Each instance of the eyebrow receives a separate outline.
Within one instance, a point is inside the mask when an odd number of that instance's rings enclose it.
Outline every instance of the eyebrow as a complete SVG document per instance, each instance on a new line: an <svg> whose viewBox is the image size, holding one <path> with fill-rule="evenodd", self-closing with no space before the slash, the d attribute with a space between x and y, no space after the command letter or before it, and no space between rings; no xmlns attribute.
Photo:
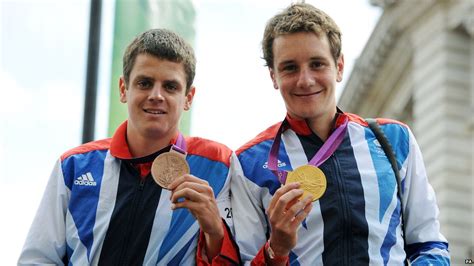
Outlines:
<svg viewBox="0 0 474 266"><path fill-rule="evenodd" d="M284 65L294 63L295 60L286 60L281 62L277 65Z"/></svg>
<svg viewBox="0 0 474 266"><path fill-rule="evenodd" d="M142 79L153 81L154 83L155 79L155 78L152 77L147 75L141 74L137 75L131 82L134 82L138 80L144 80ZM180 83L180 80L176 78L171 78L169 79L163 80L163 83L170 83L179 85L181 87L186 87L186 83L184 81L184 85Z"/></svg>
<svg viewBox="0 0 474 266"><path fill-rule="evenodd" d="M140 74L141 75L137 75L133 80L144 79L155 80L151 77L146 75Z"/></svg>
<svg viewBox="0 0 474 266"><path fill-rule="evenodd" d="M316 61L314 60L319 61L317 60L322 61L320 60L324 61L328 61L328 59L322 56L312 56L314 57L310 57L310 61ZM292 64L295 63L295 60L291 59L287 60L286 60L279 63L278 64L277 66L284 65Z"/></svg>
<svg viewBox="0 0 474 266"><path fill-rule="evenodd" d="M154 79L152 77L141 74L139 75L138 75L134 77L132 77L134 78L129 80L130 84L135 84L139 82L146 81L146 82L150 82L154 83Z"/></svg>
<svg viewBox="0 0 474 266"><path fill-rule="evenodd" d="M322 60L327 61L329 60L325 57L321 56L315 56L317 57L312 57L309 59L314 60Z"/></svg>

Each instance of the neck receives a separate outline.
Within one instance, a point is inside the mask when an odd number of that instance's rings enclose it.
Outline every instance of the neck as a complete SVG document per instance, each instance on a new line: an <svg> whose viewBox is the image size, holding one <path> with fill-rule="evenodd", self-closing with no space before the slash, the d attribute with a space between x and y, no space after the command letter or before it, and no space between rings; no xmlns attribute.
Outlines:
<svg viewBox="0 0 474 266"><path fill-rule="evenodd" d="M164 136L158 137L148 137L140 135L132 138L127 133L127 141L131 155L135 158L138 158L146 156L156 152L170 145L171 141L178 132L172 132L172 134L168 134Z"/></svg>
<svg viewBox="0 0 474 266"><path fill-rule="evenodd" d="M333 112L328 114L320 117L315 118L311 118L307 120L308 125L313 132L322 140L325 141L329 138L330 134L331 131L334 125L335 120L336 111Z"/></svg>

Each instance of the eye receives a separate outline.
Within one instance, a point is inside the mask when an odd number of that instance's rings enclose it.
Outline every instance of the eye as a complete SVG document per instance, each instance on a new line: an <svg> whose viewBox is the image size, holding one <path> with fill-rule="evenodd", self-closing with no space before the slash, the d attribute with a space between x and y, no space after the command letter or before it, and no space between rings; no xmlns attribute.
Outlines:
<svg viewBox="0 0 474 266"><path fill-rule="evenodd" d="M179 85L177 83L173 82L167 82L164 86L166 90L171 91L175 91L179 89Z"/></svg>
<svg viewBox="0 0 474 266"><path fill-rule="evenodd" d="M319 61L313 61L315 62L311 62L310 66L312 67L310 68L316 69L320 68L324 66L324 63Z"/></svg>
<svg viewBox="0 0 474 266"><path fill-rule="evenodd" d="M146 79L142 79L137 82L138 87L141 89L147 89L152 87L153 85L153 84L150 80Z"/></svg>
<svg viewBox="0 0 474 266"><path fill-rule="evenodd" d="M296 70L297 68L297 66L292 64L288 64L283 66L282 65L281 71L290 72L292 72Z"/></svg>

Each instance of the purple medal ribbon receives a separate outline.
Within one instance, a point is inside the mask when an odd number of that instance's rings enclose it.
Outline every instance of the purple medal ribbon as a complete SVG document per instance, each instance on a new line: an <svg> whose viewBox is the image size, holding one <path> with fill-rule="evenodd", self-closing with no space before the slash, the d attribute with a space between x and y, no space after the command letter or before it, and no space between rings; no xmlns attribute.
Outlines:
<svg viewBox="0 0 474 266"><path fill-rule="evenodd" d="M335 151L341 143L347 130L348 118L346 117L342 125L337 128L325 142L323 145L315 155L307 164L311 165L318 167L328 159ZM272 145L268 159L268 167L278 178L281 183L285 184L288 172L284 170L279 170L277 165L278 157L278 153L281 141L281 136L284 131L289 127L286 119L285 119L279 129L275 137L274 141Z"/></svg>
<svg viewBox="0 0 474 266"><path fill-rule="evenodd" d="M170 150L173 150L182 154L186 155L186 143L183 135L179 132L178 131L178 136L176 142L176 143L171 146Z"/></svg>

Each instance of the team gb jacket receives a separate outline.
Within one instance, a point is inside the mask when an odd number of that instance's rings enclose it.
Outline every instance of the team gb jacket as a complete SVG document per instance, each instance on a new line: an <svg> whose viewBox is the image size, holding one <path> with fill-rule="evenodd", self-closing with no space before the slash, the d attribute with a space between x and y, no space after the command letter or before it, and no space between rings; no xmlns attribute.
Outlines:
<svg viewBox="0 0 474 266"><path fill-rule="evenodd" d="M313 202L313 208L299 229L297 245L290 253L290 265L403 265L404 258L408 257L413 265L449 265L448 242L439 231L438 210L433 189L429 184L419 148L409 128L405 125L393 120L377 119L395 150L400 175L402 179L402 194L404 205L401 206L397 193L397 182L390 164L383 150L365 121L356 115L340 112L337 122L337 127L346 116L349 120L347 131L341 144L330 158L320 166L327 179L327 191L318 201ZM281 185L275 175L269 170L267 161L270 149L281 122L267 129L242 147L236 152L241 165L234 174L231 182L233 215L236 238L244 262L262 265L265 261L262 250L270 232L270 226L267 220L266 212L272 196ZM278 169L290 171L309 162L324 143L312 132L304 121L294 119L287 117L290 128L283 133L278 156ZM401 231L401 207L404 211L406 235L405 244Z"/></svg>
<svg viewBox="0 0 474 266"><path fill-rule="evenodd" d="M164 150L143 158L132 159L126 143L126 133L127 121L118 128L113 138L84 144L62 155L55 165L42 200L18 262L20 265L27 264L112 265L186 265L204 264L200 253L196 261L196 253L200 231L198 222L187 209L170 210L170 191L163 189L156 184L149 173L151 163L156 156ZM231 226L229 195L229 172L231 151L223 145L200 138L185 138L188 154L186 159L190 166L191 174L208 181L215 194L222 215ZM236 247L231 243L229 231L225 229L226 235L220 254L214 258L213 264L220 265L237 264L239 260Z"/></svg>

